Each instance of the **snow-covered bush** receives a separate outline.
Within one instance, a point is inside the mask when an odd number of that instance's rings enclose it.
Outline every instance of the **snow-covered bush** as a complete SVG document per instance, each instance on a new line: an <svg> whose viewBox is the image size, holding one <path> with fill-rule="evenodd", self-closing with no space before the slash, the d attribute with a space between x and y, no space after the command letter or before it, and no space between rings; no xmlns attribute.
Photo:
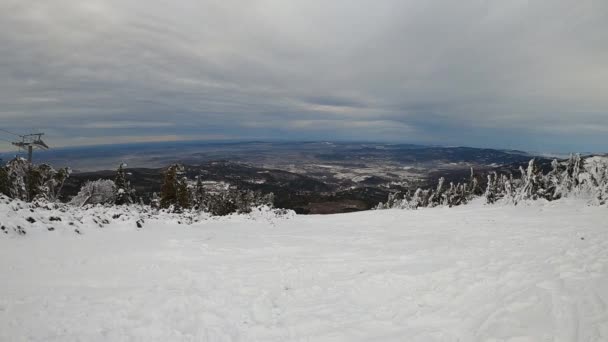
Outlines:
<svg viewBox="0 0 608 342"><path fill-rule="evenodd" d="M114 181L101 179L94 181L89 181L84 184L77 195L73 197L70 203L77 206L82 206L90 204L114 204L116 199L116 187Z"/></svg>
<svg viewBox="0 0 608 342"><path fill-rule="evenodd" d="M469 181L465 183L459 183L455 184L450 182L449 186L445 186L445 179L441 176L435 189L422 189L418 188L412 195L409 191L403 194L397 193L390 193L386 203L380 203L375 209L416 209L420 207L450 206L455 206L464 204L468 202L473 198L481 194L481 190L479 186L479 182L472 168Z"/></svg>
<svg viewBox="0 0 608 342"><path fill-rule="evenodd" d="M287 209L277 209L266 205L262 205L251 209L249 216L254 219L264 219L270 221L276 219L293 219L296 215L295 211Z"/></svg>

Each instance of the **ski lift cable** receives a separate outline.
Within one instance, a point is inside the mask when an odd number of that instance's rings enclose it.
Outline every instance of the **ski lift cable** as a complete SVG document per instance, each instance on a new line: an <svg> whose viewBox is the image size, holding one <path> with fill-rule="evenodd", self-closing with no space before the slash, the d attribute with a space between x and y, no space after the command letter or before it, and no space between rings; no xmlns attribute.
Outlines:
<svg viewBox="0 0 608 342"><path fill-rule="evenodd" d="M20 137L22 136L20 135L7 130L0 128L0 131L6 132L6 133L10 134Z"/></svg>
<svg viewBox="0 0 608 342"><path fill-rule="evenodd" d="M0 140L10 143L12 145L13 142L2 138L0 138Z"/></svg>
<svg viewBox="0 0 608 342"><path fill-rule="evenodd" d="M10 152L15 150L15 146L13 146L12 142L8 140L1 138L0 139L0 143L2 142L6 142L7 144L11 146ZM0 153L8 153L9 151L10 150L5 150L7 151L0 151Z"/></svg>

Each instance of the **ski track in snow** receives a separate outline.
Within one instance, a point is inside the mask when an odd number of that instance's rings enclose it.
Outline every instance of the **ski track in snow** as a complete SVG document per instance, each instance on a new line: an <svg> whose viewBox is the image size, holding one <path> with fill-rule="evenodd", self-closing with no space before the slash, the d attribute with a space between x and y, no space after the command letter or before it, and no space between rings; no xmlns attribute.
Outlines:
<svg viewBox="0 0 608 342"><path fill-rule="evenodd" d="M155 223L138 230L112 226L88 229L82 236L68 231L28 231L28 236L0 236L0 341L432 341L608 341L608 209L586 206L579 202L560 202L513 207L473 205L412 211L390 210L326 216L301 216L272 222L237 217L200 222L190 226Z"/></svg>

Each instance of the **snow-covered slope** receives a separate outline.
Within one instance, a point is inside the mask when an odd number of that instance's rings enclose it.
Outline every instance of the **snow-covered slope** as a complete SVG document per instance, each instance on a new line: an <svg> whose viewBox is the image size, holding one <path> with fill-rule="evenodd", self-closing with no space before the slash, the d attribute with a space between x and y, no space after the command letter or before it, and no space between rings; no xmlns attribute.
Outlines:
<svg viewBox="0 0 608 342"><path fill-rule="evenodd" d="M77 214L44 209L24 210L19 217L6 218L12 210L0 211L5 221L26 220L28 211L36 219L25 235L0 233L0 341L456 341L608 341L608 208L590 207L572 200L511 207L487 206L478 202L463 207L426 209L414 211L389 210L338 215L279 218L264 214L201 220L190 225L177 224L177 218L147 219L142 229L135 228L135 219L110 219L115 215L98 208L97 216L108 215L109 223L99 225L88 219L75 220L81 235L68 222ZM63 221L46 221L49 214L64 215ZM50 223L57 225L53 231L45 229Z"/></svg>

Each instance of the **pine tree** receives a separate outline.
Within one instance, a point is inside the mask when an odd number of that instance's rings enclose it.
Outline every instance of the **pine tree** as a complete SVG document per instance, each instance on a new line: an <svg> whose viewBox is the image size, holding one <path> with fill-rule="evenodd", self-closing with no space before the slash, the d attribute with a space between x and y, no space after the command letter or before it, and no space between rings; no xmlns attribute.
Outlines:
<svg viewBox="0 0 608 342"><path fill-rule="evenodd" d="M196 207L199 210L204 210L206 209L205 198L205 190L202 181L202 177L200 174L198 177L197 175L197 180L195 189L194 200Z"/></svg>
<svg viewBox="0 0 608 342"><path fill-rule="evenodd" d="M31 202L32 201L40 196L43 196L43 192L41 188L40 188L43 182L41 173L38 168L30 165L30 167L28 170L26 180L27 178L27 186L26 184L27 192L27 200Z"/></svg>
<svg viewBox="0 0 608 342"><path fill-rule="evenodd" d="M177 205L178 205L180 209L187 209L191 207L190 194L190 192L188 186L188 181L186 177L182 177L179 181L177 187Z"/></svg>
<svg viewBox="0 0 608 342"><path fill-rule="evenodd" d="M126 205L133 204L133 192L130 186L130 182L127 180L127 176L125 168L127 164L121 163L118 168L116 172L115 180L114 180L116 192L115 199L115 204L120 205Z"/></svg>
<svg viewBox="0 0 608 342"><path fill-rule="evenodd" d="M174 164L167 169L161 189L160 198L160 208L168 208L172 205L176 205L177 203L178 172L181 172L182 168L179 164Z"/></svg>
<svg viewBox="0 0 608 342"><path fill-rule="evenodd" d="M1 168L0 166L0 194L10 197L11 193L10 192L10 182L8 173L6 167L2 166Z"/></svg>

